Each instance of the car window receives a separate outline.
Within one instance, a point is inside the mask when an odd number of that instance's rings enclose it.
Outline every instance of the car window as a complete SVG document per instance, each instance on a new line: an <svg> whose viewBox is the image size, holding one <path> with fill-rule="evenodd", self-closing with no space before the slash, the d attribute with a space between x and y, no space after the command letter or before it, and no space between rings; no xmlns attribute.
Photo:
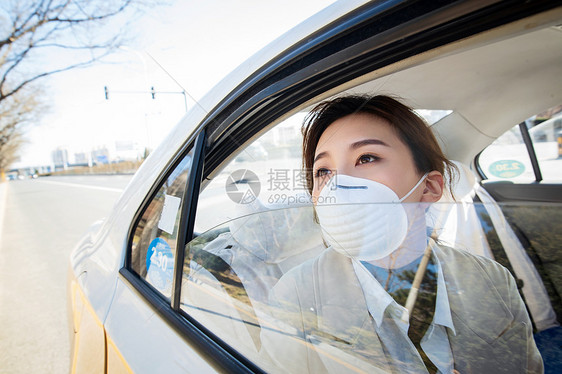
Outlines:
<svg viewBox="0 0 562 374"><path fill-rule="evenodd" d="M414 204L406 204L406 210L426 212L423 218L434 234L428 245L431 254L424 269L416 259L414 241L400 247L405 263L389 268L367 261L358 254L340 252L324 241L311 206L266 210L233 219L202 233L187 245L182 280L181 309L264 370L297 372L303 366L314 372L407 372L422 368L409 366L402 361L405 354L416 356L420 352L419 364L435 368L437 354L447 354L440 345L446 337L439 332L441 328L455 329L457 336L450 334L448 339L457 361L482 362L502 359L505 366L517 371L529 361L537 363L538 353L532 351L514 357L498 354L485 343L486 339L500 339L507 350L516 351L526 346L526 337L509 328L505 337L500 313L504 305L510 304L510 311L520 313L523 322L528 309L533 324L535 341L543 354L549 350L552 331L561 312L559 268L562 262L557 243L560 238L546 235L560 219L560 204L499 205L482 197L484 203L446 203L429 210ZM339 206L337 214L347 209L358 219L363 214L390 207L384 205L371 204ZM415 347L404 336L408 316L413 333L408 335ZM412 291L418 272L422 276L420 290ZM412 310L401 307L415 293ZM371 227L373 242L377 241L377 227ZM506 229L506 221L514 227L523 227L513 231ZM389 300L385 307L379 308L380 300ZM509 270L516 281L505 277ZM496 260L507 268L502 268L490 260ZM369 314L374 315L373 322L366 319ZM475 339L462 340L476 333ZM479 308L484 302L489 308ZM436 343L424 345L424 340ZM467 252L480 256L466 256Z"/></svg>
<svg viewBox="0 0 562 374"><path fill-rule="evenodd" d="M260 354L260 315L267 303L269 290L286 271L303 261L314 256L324 249L319 228L314 220L310 197L306 191L301 162L302 135L300 130L306 113L297 113L261 134L225 163L220 171L203 180L195 216L194 231L195 238L186 246L181 291L181 309L196 319L212 332L255 362L267 369L269 360L263 360Z"/></svg>
<svg viewBox="0 0 562 374"><path fill-rule="evenodd" d="M310 198L305 187L305 175L302 169L302 139L301 128L307 112L299 112L267 131L241 150L210 180L203 181L203 186L199 199L194 229L195 233L202 233L213 227L238 217L257 212L263 209L275 207L279 208L310 203ZM445 110L421 110L417 112L428 121L434 123L452 112Z"/></svg>
<svg viewBox="0 0 562 374"><path fill-rule="evenodd" d="M415 112L423 118L430 126L434 124L439 121L453 112L452 110L445 110L423 109L416 109Z"/></svg>
<svg viewBox="0 0 562 374"><path fill-rule="evenodd" d="M269 130L245 147L241 147L239 152L217 173L209 180L203 181L196 216L194 229L195 233L202 233L215 226L241 216L257 212L263 207L277 206L281 207L296 203L305 203L309 202L305 191L304 176L302 172L301 161L302 136L300 131L305 113L297 113Z"/></svg>
<svg viewBox="0 0 562 374"><path fill-rule="evenodd" d="M192 152L188 153L170 173L147 205L134 229L132 244L130 264L131 269L143 279L168 298L171 296L174 262L176 250L180 213L188 176L192 161Z"/></svg>
<svg viewBox="0 0 562 374"><path fill-rule="evenodd" d="M529 310L537 338L549 342L541 333L556 325L561 306L556 283L556 266L545 266L541 261L561 263L552 243L520 242L517 235L536 241L543 233L536 231L536 224L524 232L510 230L503 209L509 211L510 224L528 214L543 218L549 206L527 206L523 213L519 206L501 207L481 191L482 204L445 202L432 209L406 203L406 211L419 211L426 223L421 233L433 232L432 256L422 274L422 288L416 297L413 311L404 311L420 265L421 253L416 252L419 237L402 242L404 257L419 259L386 269L364 262L360 256L346 251L343 257L333 248L348 237L338 238L333 244L325 228L319 225L318 207L313 208L302 177L300 128L305 115L300 113L261 134L224 164L221 170L207 179L202 187L195 219L195 238L186 245L181 286L180 309L265 371L275 371L282 367L290 371L306 366L315 371L414 371L420 368L402 366L403 352L416 356L420 352L420 365L435 368L430 356L440 354L443 350L421 349L421 341L431 338L433 313L450 316L463 312L462 322L455 320L448 326L463 334L475 328L482 334L498 322L495 306L513 303L511 313ZM337 208L333 229L343 235L341 214L348 210L356 222L380 209L392 209L388 205L362 204ZM392 218L369 228L365 235L374 243L395 227L384 224L397 221ZM387 331L377 331L379 338L374 339L374 326L364 323L366 314L375 315L378 311L389 326ZM417 335L407 336L417 345L411 350L410 340L404 340L403 319L409 312L414 319L410 322ZM489 361L495 353L476 345L469 353L477 361ZM473 267L475 259L463 257L463 250L499 262L510 270L500 270L495 263L487 260ZM370 302L390 294L388 310L370 309ZM472 298L486 298L490 312L467 306ZM457 292L463 297L443 301L444 290L438 296L438 289ZM513 339L510 348L516 350L527 344L525 339ZM526 359L534 365L539 354L533 350ZM485 269L486 274L467 276L475 269ZM505 271L510 271L516 281L506 281ZM523 362L505 362L514 369ZM467 321L478 321L477 325L462 325ZM329 206L337 202L324 201ZM548 211L557 214L555 208Z"/></svg>
<svg viewBox="0 0 562 374"><path fill-rule="evenodd" d="M515 182L527 183L535 181L535 175L527 147L524 142L521 127L516 125L501 136L483 151L478 160L481 169L487 180L509 180ZM531 139L543 180L558 183L562 182L562 105L550 109L541 114L531 117L525 121L525 127Z"/></svg>
<svg viewBox="0 0 562 374"><path fill-rule="evenodd" d="M555 181L562 184L562 105L557 109L560 111L549 118L536 118L532 121L529 121L527 126L532 140L539 164L543 179L546 181Z"/></svg>
<svg viewBox="0 0 562 374"><path fill-rule="evenodd" d="M271 360L262 352L261 334L263 326L267 326L269 292L286 271L321 252L324 248L317 225L314 221L312 207L285 208L259 212L234 219L201 234L187 245L186 249L181 290L181 309L202 324L214 334L252 361L267 371L278 371Z"/></svg>

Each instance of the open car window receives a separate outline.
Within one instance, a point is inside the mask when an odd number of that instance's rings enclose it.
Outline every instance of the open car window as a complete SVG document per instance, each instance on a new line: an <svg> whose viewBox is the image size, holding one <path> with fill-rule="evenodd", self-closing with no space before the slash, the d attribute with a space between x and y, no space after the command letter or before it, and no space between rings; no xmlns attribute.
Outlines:
<svg viewBox="0 0 562 374"><path fill-rule="evenodd" d="M202 233L186 246L182 280L181 309L203 325L222 340L266 371L293 370L297 372L304 367L316 372L374 372L444 369L452 365L456 368L485 367L490 360L501 360L504 367L518 370L526 365L531 371L539 367L541 356L546 360L554 336L561 336L558 321L561 311L560 294L562 258L558 252L560 237L555 231L560 218L560 204L497 205L483 190L478 192L483 203L439 202L429 208L415 204L361 204L343 205L332 202L314 208L310 205L267 210L255 204L244 208L246 212L257 210L224 223ZM324 220L331 215L352 215L357 222L379 210L394 210L405 212L409 232L396 251L383 259L373 260L368 252L390 245L393 240L381 241L387 230L399 234L392 224L381 222L360 251L352 237L348 243ZM530 339L535 342L540 351L526 348ZM501 342L491 349L491 341Z"/></svg>

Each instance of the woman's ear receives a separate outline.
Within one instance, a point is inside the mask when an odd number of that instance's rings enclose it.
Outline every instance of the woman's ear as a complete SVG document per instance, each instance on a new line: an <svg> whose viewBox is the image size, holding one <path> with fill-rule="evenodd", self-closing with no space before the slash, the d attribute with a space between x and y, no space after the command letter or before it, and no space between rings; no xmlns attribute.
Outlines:
<svg viewBox="0 0 562 374"><path fill-rule="evenodd" d="M441 197L443 193L444 184L443 177L441 173L437 171L432 171L426 176L425 184L421 199L421 202L426 202L430 203L437 202Z"/></svg>

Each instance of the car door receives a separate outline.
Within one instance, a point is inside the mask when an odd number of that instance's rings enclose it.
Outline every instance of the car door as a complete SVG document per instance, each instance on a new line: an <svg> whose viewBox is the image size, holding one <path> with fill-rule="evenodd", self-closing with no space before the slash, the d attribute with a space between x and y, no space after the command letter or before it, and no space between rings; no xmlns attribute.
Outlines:
<svg viewBox="0 0 562 374"><path fill-rule="evenodd" d="M118 277L112 304L105 322L108 372L161 372L210 371L209 366L198 350L189 345L175 330L170 328L165 318L155 314L154 305L172 315L170 307L173 293L176 259L181 256L181 250L178 246L184 231L180 229L183 218L181 214L184 206L191 203L187 197L192 195L194 177L197 173L197 155L201 150L203 135L187 143L166 167L138 211L132 226L128 244L130 249L125 260L128 271L122 271L122 276Z"/></svg>

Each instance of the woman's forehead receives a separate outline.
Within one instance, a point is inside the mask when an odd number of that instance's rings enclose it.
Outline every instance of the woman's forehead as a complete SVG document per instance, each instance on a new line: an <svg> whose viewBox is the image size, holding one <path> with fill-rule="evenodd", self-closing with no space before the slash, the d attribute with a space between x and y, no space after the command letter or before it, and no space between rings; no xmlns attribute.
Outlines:
<svg viewBox="0 0 562 374"><path fill-rule="evenodd" d="M386 120L370 114L359 113L346 116L335 121L327 127L320 137L316 148L315 155L334 149L348 148L354 144L365 143L377 144L391 146L395 145L400 140L393 127Z"/></svg>

